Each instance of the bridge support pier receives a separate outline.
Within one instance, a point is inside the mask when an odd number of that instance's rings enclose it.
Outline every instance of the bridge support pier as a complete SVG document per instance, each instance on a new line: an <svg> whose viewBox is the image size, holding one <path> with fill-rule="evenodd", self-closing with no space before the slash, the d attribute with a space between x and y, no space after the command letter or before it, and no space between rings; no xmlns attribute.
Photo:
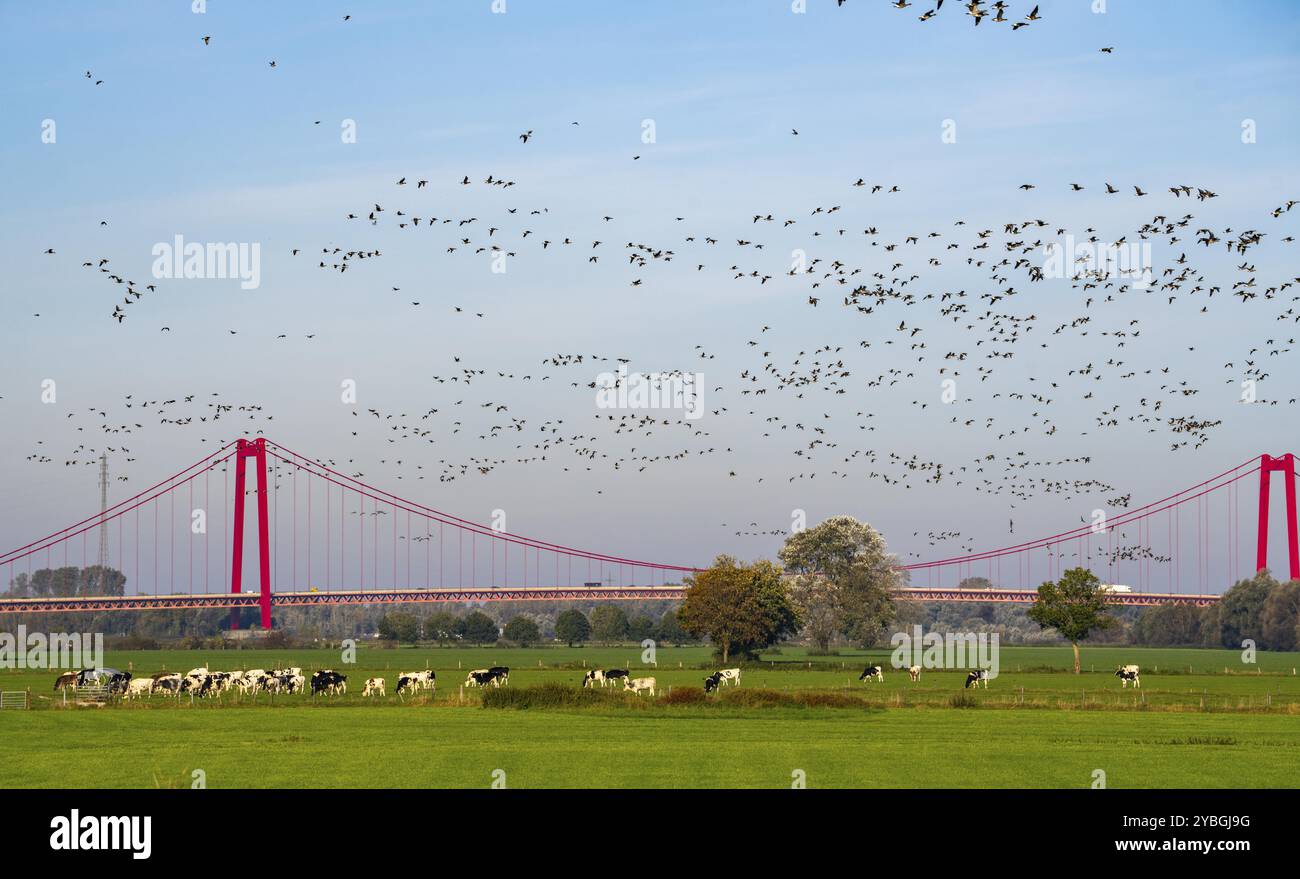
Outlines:
<svg viewBox="0 0 1300 879"><path fill-rule="evenodd" d="M1266 454L1261 457L1260 472L1259 512L1257 542L1257 572L1267 568L1267 558L1269 519L1269 499L1271 475L1275 470L1284 473L1289 566L1290 579L1300 579L1300 533L1297 526L1296 480L1294 454L1288 453L1276 458Z"/></svg>
<svg viewBox="0 0 1300 879"><path fill-rule="evenodd" d="M269 534L268 495L265 441L261 438L251 441L239 439L236 446L235 501L233 530L231 594L241 594L245 503L246 459L253 458L256 469L261 626L265 631L271 628L270 561ZM237 630L239 624L239 608L232 608L230 627Z"/></svg>

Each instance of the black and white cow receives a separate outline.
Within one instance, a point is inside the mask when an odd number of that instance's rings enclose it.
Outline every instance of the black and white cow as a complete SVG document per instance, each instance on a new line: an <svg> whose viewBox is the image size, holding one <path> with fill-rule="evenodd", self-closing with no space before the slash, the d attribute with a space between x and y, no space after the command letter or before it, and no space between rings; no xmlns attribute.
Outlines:
<svg viewBox="0 0 1300 879"><path fill-rule="evenodd" d="M179 673L159 673L153 676L154 680L154 690L178 694L180 693L183 680Z"/></svg>
<svg viewBox="0 0 1300 879"><path fill-rule="evenodd" d="M322 694L333 695L346 693L346 676L335 671L326 669L313 673L310 683L312 696Z"/></svg>
<svg viewBox="0 0 1300 879"><path fill-rule="evenodd" d="M626 681L630 676L630 671L627 669L608 669L603 672L605 681L611 684L615 684L621 681Z"/></svg>
<svg viewBox="0 0 1300 879"><path fill-rule="evenodd" d="M79 672L68 671L59 675L54 685L54 691L71 688L74 692L78 684Z"/></svg>
<svg viewBox="0 0 1300 879"><path fill-rule="evenodd" d="M110 694L121 695L126 694L133 676L130 672L120 671L106 675L106 685Z"/></svg>
<svg viewBox="0 0 1300 879"><path fill-rule="evenodd" d="M497 687L501 685L499 676L488 669L470 670L464 685L468 687L483 687L491 684Z"/></svg>
<svg viewBox="0 0 1300 879"><path fill-rule="evenodd" d="M1136 689L1141 687L1140 678L1140 669L1138 665L1125 665L1116 670L1115 675L1121 679L1122 688L1126 688L1131 681Z"/></svg>
<svg viewBox="0 0 1300 879"><path fill-rule="evenodd" d="M720 686L723 679L721 672L715 672L707 677L704 682L704 691L707 693L717 690Z"/></svg>
<svg viewBox="0 0 1300 879"><path fill-rule="evenodd" d="M605 671L601 669L594 669L586 671L582 683L582 688L591 688L597 683L603 688L606 683Z"/></svg>
<svg viewBox="0 0 1300 879"><path fill-rule="evenodd" d="M907 668L910 678L912 682L918 682L923 667L914 665Z"/></svg>
<svg viewBox="0 0 1300 879"><path fill-rule="evenodd" d="M423 671L416 671L399 673L399 684L402 677L409 680L407 687L418 690L434 690L436 683L436 673L432 670L425 670Z"/></svg>
<svg viewBox="0 0 1300 879"><path fill-rule="evenodd" d="M969 671L964 688L978 687L979 683L982 682L985 689L988 687L989 673L987 669Z"/></svg>
<svg viewBox="0 0 1300 879"><path fill-rule="evenodd" d="M720 675L720 680L722 684L727 684L738 685L741 677L741 668L719 669L716 674Z"/></svg>
<svg viewBox="0 0 1300 879"><path fill-rule="evenodd" d="M879 682L883 682L883 668L879 665L874 665L866 667L859 678L860 682L869 678L874 679Z"/></svg>
<svg viewBox="0 0 1300 879"><path fill-rule="evenodd" d="M413 673L405 673L398 676L395 693L401 698L408 693L413 693L419 689L419 681L414 677Z"/></svg>
<svg viewBox="0 0 1300 879"><path fill-rule="evenodd" d="M509 667L491 667L488 671L496 677L498 686L507 685L510 671Z"/></svg>
<svg viewBox="0 0 1300 879"><path fill-rule="evenodd" d="M202 698L216 693L213 675L207 674L200 676L189 673L181 680L180 692L187 693Z"/></svg>
<svg viewBox="0 0 1300 879"><path fill-rule="evenodd" d="M367 697L376 695L381 696L386 696L385 687L385 679L381 677L367 679L363 692L363 697Z"/></svg>

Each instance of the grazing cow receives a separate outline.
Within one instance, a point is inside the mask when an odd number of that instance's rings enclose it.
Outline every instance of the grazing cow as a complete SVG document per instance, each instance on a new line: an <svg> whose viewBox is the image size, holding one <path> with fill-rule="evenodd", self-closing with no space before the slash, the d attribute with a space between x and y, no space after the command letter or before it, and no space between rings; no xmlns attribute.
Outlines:
<svg viewBox="0 0 1300 879"><path fill-rule="evenodd" d="M489 667L489 672L496 676L498 682L497 686L507 685L510 671L509 667Z"/></svg>
<svg viewBox="0 0 1300 879"><path fill-rule="evenodd" d="M76 690L78 682L78 673L70 671L59 675L54 685L54 691L70 688Z"/></svg>
<svg viewBox="0 0 1300 879"><path fill-rule="evenodd" d="M625 681L630 677L630 671L626 669L610 669L603 672L603 680L611 684L614 684L621 679Z"/></svg>
<svg viewBox="0 0 1300 879"><path fill-rule="evenodd" d="M419 690L427 689L434 690L436 683L436 676L434 671L430 670L421 671L405 672L399 673L399 683L401 678L408 678L410 682L407 687Z"/></svg>
<svg viewBox="0 0 1300 879"><path fill-rule="evenodd" d="M977 687L981 681L985 689L987 689L989 677L989 673L987 669L980 669L969 672L963 688Z"/></svg>
<svg viewBox="0 0 1300 879"><path fill-rule="evenodd" d="M729 683L733 685L738 685L740 680L741 672L740 668L721 669L717 673L720 677L720 681L724 684Z"/></svg>
<svg viewBox="0 0 1300 879"><path fill-rule="evenodd" d="M1140 688L1140 668L1136 665L1126 665L1120 667L1115 673L1121 680L1122 688L1127 688L1128 683L1132 682L1135 688Z"/></svg>
<svg viewBox="0 0 1300 879"><path fill-rule="evenodd" d="M154 684L153 690L157 691L160 690L177 694L180 694L183 679L179 673L159 673L153 676Z"/></svg>
<svg viewBox="0 0 1300 879"><path fill-rule="evenodd" d="M415 677L410 673L399 675L396 686L396 694L401 697L408 692L413 692L419 689L419 683Z"/></svg>
<svg viewBox="0 0 1300 879"><path fill-rule="evenodd" d="M201 698L210 695L214 694L214 680L211 675L197 676L187 675L181 682L180 691L190 693Z"/></svg>
<svg viewBox="0 0 1300 879"><path fill-rule="evenodd" d="M718 689L723 679L721 672L715 672L707 677L704 682L704 691L707 693L712 692Z"/></svg>
<svg viewBox="0 0 1300 879"><path fill-rule="evenodd" d="M918 682L922 670L922 666L910 666L907 670L912 682Z"/></svg>
<svg viewBox="0 0 1300 879"><path fill-rule="evenodd" d="M381 677L367 679L362 696L371 696L373 695L386 696L385 687L385 679Z"/></svg>
<svg viewBox="0 0 1300 879"><path fill-rule="evenodd" d="M483 687L489 684L500 687L500 677L488 669L480 669L470 671L464 685L470 687Z"/></svg>
<svg viewBox="0 0 1300 879"><path fill-rule="evenodd" d="M624 677L624 687L625 691L631 691L639 695L643 691L648 691L651 696L654 696L657 683L655 677L641 678L636 678Z"/></svg>
<svg viewBox="0 0 1300 879"><path fill-rule="evenodd" d="M869 678L873 678L879 682L883 682L883 668L879 665L874 665L866 668L859 677L859 681L863 681Z"/></svg>
<svg viewBox="0 0 1300 879"><path fill-rule="evenodd" d="M126 694L133 676L130 672L119 671L111 673L107 677L107 687L110 694L122 695Z"/></svg>
<svg viewBox="0 0 1300 879"><path fill-rule="evenodd" d="M582 688L590 688L597 683L603 688L606 684L606 676L604 670L597 669L588 670L584 676L582 683Z"/></svg>
<svg viewBox="0 0 1300 879"><path fill-rule="evenodd" d="M313 696L323 693L329 695L346 694L346 676L332 670L319 670L312 675L310 683Z"/></svg>
<svg viewBox="0 0 1300 879"><path fill-rule="evenodd" d="M128 699L135 698L142 696L151 696L155 685L155 680L152 678L138 678L130 681L126 694Z"/></svg>

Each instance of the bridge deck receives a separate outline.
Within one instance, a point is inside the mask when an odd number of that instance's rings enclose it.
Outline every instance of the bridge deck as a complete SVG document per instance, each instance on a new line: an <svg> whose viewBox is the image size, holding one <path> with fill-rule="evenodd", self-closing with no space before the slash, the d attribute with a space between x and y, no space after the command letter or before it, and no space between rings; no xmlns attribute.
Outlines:
<svg viewBox="0 0 1300 879"><path fill-rule="evenodd" d="M272 593L272 606L353 605L407 603L495 601L651 600L678 600L684 597L685 588L678 586L623 587L535 587L317 591ZM0 598L0 613L98 612L250 607L258 607L259 593L234 593L38 598ZM974 590L908 587L896 591L898 598L922 601L1018 603L1033 603L1036 590L1000 589ZM1221 596L1211 595L1132 592L1110 594L1111 602L1118 605L1149 606L1168 604L1207 606L1218 601Z"/></svg>

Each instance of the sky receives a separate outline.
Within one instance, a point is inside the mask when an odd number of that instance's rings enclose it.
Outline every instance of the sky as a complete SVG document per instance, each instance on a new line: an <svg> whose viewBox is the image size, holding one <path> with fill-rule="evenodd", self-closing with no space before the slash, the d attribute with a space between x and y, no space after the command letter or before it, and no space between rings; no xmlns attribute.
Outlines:
<svg viewBox="0 0 1300 879"><path fill-rule="evenodd" d="M0 240L5 262L0 381L0 545L17 546L97 510L96 457L109 448L114 502L251 430L343 466L375 485L478 522L506 510L511 531L580 547L676 564L705 565L718 553L772 558L795 516L850 514L874 524L905 561L997 546L1072 527L1116 496L1155 500L1260 454L1297 449L1293 288L1275 289L1300 273L1292 236L1300 212L1269 214L1300 194L1296 144L1300 7L1288 2L1045 1L1029 27L972 22L955 0L921 23L928 0L897 11L885 0L809 0L802 14L787 0L633 3L524 0L421 3L263 3L211 0L197 13L188 2L0 3ZM1176 243L1152 235L1153 263L1179 272L1183 253L1216 292L1128 293L1094 304L1067 278L1029 282L1020 266L1004 284L966 261L977 231L1039 218L1047 225L1016 236L1032 242L1060 229L1113 242L1153 218L1195 215ZM623 357L633 372L701 372L702 418L621 432L588 385ZM237 280L154 278L155 244L188 241L258 244L260 286L244 291ZM841 300L877 272L935 300L859 313ZM963 291L972 313L1005 312L1021 321L1016 343L939 314L941 293ZM825 271L834 260L862 271L849 286L786 274L800 251ZM1267 233L1245 256L1195 244L1202 225L1226 240L1249 228ZM1214 422L1199 444L1169 430L1171 416ZM149 291L130 306L98 260ZM381 253L333 271L334 248ZM1258 404L1242 405L1240 381L1261 374ZM213 403L258 408L201 423ZM411 215L454 219L433 229L398 226ZM674 257L633 264L629 242ZM1173 185L1211 189L1212 201L1173 197ZM1254 275L1260 296L1232 298L1233 283ZM996 304L978 298L1010 286L1017 294ZM515 254L494 272L491 244ZM956 402L941 403L943 379L956 381ZM1020 21L1033 4L1016 1L1007 14ZM343 381L356 385L356 404L340 399ZM448 378L481 368L470 385ZM582 364L544 361L580 353Z"/></svg>

